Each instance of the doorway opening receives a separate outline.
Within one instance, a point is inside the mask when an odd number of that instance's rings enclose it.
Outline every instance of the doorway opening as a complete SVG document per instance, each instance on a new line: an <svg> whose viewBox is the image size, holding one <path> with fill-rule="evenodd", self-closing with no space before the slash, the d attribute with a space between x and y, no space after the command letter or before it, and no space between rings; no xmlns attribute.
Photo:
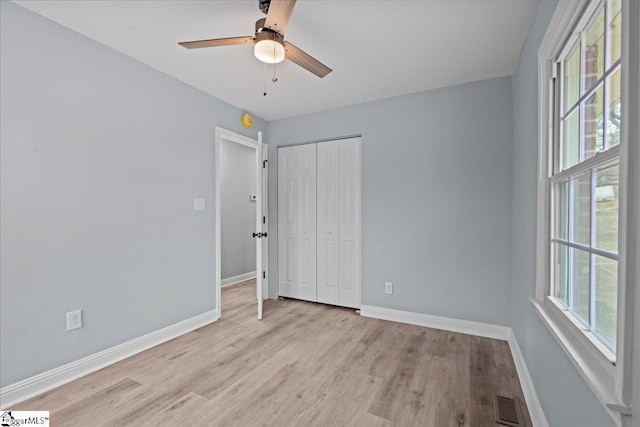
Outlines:
<svg viewBox="0 0 640 427"><path fill-rule="evenodd" d="M257 300L257 309L258 319L262 318L263 302L267 295L266 271L267 265L267 232L266 161L267 150L263 146L259 132L258 141L222 128L216 127L215 150L215 270L216 306L218 317L222 316L224 295L228 295L235 300L231 305L236 306L242 303L237 299L249 296L248 302ZM243 287L243 291L237 289L230 291L232 287ZM222 292L223 287L229 291ZM248 292L249 287L254 290Z"/></svg>

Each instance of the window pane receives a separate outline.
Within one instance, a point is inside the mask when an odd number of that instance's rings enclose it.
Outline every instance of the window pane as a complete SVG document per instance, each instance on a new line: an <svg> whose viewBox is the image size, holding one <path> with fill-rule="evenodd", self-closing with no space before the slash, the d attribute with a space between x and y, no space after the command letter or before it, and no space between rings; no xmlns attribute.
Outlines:
<svg viewBox="0 0 640 427"><path fill-rule="evenodd" d="M565 181L557 184L556 190L557 192L557 202L556 210L557 214L556 218L555 237L564 240L568 240L569 238L568 228L569 212L569 182Z"/></svg>
<svg viewBox="0 0 640 427"><path fill-rule="evenodd" d="M583 146L581 156L581 160L585 160L592 157L597 153L603 151L604 134L603 119L604 106L603 91L603 87L601 84L596 91L584 101L583 110Z"/></svg>
<svg viewBox="0 0 640 427"><path fill-rule="evenodd" d="M591 208L591 175L589 172L572 179L571 178L570 195L571 212L570 219L570 241L586 245L590 245L590 230Z"/></svg>
<svg viewBox="0 0 640 427"><path fill-rule="evenodd" d="M557 261L556 272L556 297L560 299L567 307L569 303L568 298L568 246L557 243L555 244Z"/></svg>
<svg viewBox="0 0 640 427"><path fill-rule="evenodd" d="M590 312L590 253L574 248L569 248L571 262L573 302L572 311L588 325Z"/></svg>
<svg viewBox="0 0 640 427"><path fill-rule="evenodd" d="M596 255L591 255L594 257L595 275L595 309L596 313L595 320L595 332L608 347L615 351L616 345L617 305L617 271L618 265L617 261Z"/></svg>
<svg viewBox="0 0 640 427"><path fill-rule="evenodd" d="M609 12L609 60L609 64L613 64L620 58L621 54L621 0L611 0L611 8Z"/></svg>
<svg viewBox="0 0 640 427"><path fill-rule="evenodd" d="M620 68L619 68L607 78L607 89L609 101L609 110L606 128L609 146L614 146L620 144L621 112L621 98L620 94L621 74Z"/></svg>
<svg viewBox="0 0 640 427"><path fill-rule="evenodd" d="M601 249L618 253L618 217L619 201L618 197L619 191L619 165L599 169L596 174L595 207L595 247Z"/></svg>
<svg viewBox="0 0 640 427"><path fill-rule="evenodd" d="M566 169L578 163L579 159L579 108L577 108L564 120L564 129L562 153L562 161L563 169Z"/></svg>
<svg viewBox="0 0 640 427"><path fill-rule="evenodd" d="M565 112L576 103L579 97L580 71L580 54L579 43L569 55L564 64L565 76L564 84L565 90L564 96L565 100L565 106L563 111Z"/></svg>
<svg viewBox="0 0 640 427"><path fill-rule="evenodd" d="M597 80L604 74L604 9L602 9L590 26L586 29L584 50L583 55L584 66L583 79L583 88L585 92L592 88Z"/></svg>

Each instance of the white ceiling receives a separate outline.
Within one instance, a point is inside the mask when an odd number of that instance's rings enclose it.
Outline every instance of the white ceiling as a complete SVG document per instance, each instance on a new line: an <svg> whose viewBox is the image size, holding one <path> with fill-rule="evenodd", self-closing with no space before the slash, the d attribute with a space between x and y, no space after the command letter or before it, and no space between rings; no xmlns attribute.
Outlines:
<svg viewBox="0 0 640 427"><path fill-rule="evenodd" d="M253 45L245 45L189 50L178 45L178 41L253 35L255 20L265 16L258 10L258 0L244 1L97 1L29 0L16 3L115 49L203 91L267 120L272 120L430 89L513 74L535 8L536 0L420 0L414 1L298 0L284 38L335 70L322 80L287 60L276 66L278 83L271 83L272 65L267 68L267 97L262 95L264 82L263 64L253 56Z"/></svg>

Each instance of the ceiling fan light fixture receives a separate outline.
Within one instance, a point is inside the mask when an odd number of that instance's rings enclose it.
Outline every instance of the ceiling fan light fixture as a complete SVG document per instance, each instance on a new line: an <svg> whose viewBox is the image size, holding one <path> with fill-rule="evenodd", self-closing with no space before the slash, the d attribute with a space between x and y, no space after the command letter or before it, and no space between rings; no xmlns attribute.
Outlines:
<svg viewBox="0 0 640 427"><path fill-rule="evenodd" d="M282 62L285 58L285 50L282 44L275 40L269 39L264 39L266 40L261 40L255 43L254 52L255 55L260 61L271 64Z"/></svg>

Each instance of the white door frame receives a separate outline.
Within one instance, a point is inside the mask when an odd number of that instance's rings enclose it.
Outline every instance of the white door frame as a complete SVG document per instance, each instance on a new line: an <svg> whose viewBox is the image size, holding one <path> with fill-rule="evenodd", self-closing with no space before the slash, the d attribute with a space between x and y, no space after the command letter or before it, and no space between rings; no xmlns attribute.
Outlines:
<svg viewBox="0 0 640 427"><path fill-rule="evenodd" d="M256 151L257 156L258 140L253 139L229 130L216 126L215 131L214 162L214 195L215 237L215 277L216 309L218 318L222 317L221 304L221 292L222 288L221 267L221 183L221 145L223 140L239 144L251 148ZM263 270L267 271L269 265L263 265ZM262 167L256 173L262 174ZM256 271L256 275L263 273ZM255 190L260 191L260 189Z"/></svg>

